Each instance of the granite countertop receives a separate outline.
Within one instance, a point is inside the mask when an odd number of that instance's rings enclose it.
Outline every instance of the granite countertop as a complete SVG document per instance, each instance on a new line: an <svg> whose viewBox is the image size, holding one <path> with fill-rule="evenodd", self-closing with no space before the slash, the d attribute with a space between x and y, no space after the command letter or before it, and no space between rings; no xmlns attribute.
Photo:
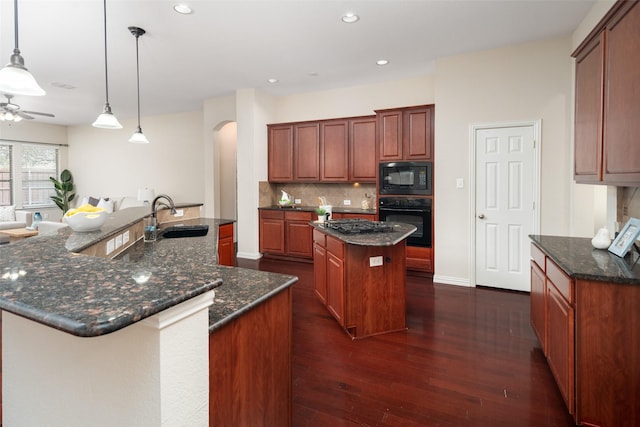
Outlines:
<svg viewBox="0 0 640 427"><path fill-rule="evenodd" d="M605 250L593 248L590 238L565 237L561 236L530 235L531 240L567 274L574 279L602 281L624 284L640 284L640 261L634 264L638 257L637 253L629 253L626 258L621 258Z"/></svg>
<svg viewBox="0 0 640 427"><path fill-rule="evenodd" d="M417 230L415 226L403 223L387 222L383 222L393 226L394 231L388 232L367 233L357 234L344 234L326 227L323 222L312 222L311 224L314 228L345 242L344 243L362 246L392 246L397 244L406 238Z"/></svg>
<svg viewBox="0 0 640 427"><path fill-rule="evenodd" d="M273 206L261 207L258 209L267 210L296 211L314 212L319 206L311 206L293 205L290 207L282 207L275 205ZM359 214L376 215L377 212L376 209L366 209L346 207L332 206L332 213L352 213Z"/></svg>
<svg viewBox="0 0 640 427"><path fill-rule="evenodd" d="M112 214L99 232L76 233L68 228L61 229L57 234L39 236L0 246L0 308L53 328L78 336L87 337L108 334L215 288L217 293L209 313L211 330L234 319L248 309L296 282L297 277L222 266L217 265L217 248L218 226L233 221L229 220L205 219L183 221L187 223L196 222L210 224L208 236L176 239L160 239L154 243L142 243L143 250L137 249L139 257L122 255L116 260L75 253L137 222L150 213L148 207L123 209ZM136 249L128 249L133 255Z"/></svg>

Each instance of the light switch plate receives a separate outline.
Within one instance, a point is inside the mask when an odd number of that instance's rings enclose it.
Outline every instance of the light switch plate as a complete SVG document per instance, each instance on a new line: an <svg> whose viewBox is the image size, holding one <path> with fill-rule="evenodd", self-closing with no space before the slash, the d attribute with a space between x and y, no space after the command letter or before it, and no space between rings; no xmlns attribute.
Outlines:
<svg viewBox="0 0 640 427"><path fill-rule="evenodd" d="M184 216L184 210L182 209L177 209L176 212L176 214L174 214L174 217L180 217Z"/></svg>
<svg viewBox="0 0 640 427"><path fill-rule="evenodd" d="M294 199L294 203L297 204L301 204L301 199Z"/></svg>
<svg viewBox="0 0 640 427"><path fill-rule="evenodd" d="M108 255L115 250L115 240L113 239L111 239L107 241L106 248L106 255Z"/></svg>
<svg viewBox="0 0 640 427"><path fill-rule="evenodd" d="M457 178L456 181L456 188L464 188L464 183L463 178Z"/></svg>
<svg viewBox="0 0 640 427"><path fill-rule="evenodd" d="M128 230L123 233L123 244L127 244L129 242L130 238L130 231Z"/></svg>
<svg viewBox="0 0 640 427"><path fill-rule="evenodd" d="M381 266L383 265L383 257L381 256L376 256L374 257L370 257L369 260L370 267Z"/></svg>
<svg viewBox="0 0 640 427"><path fill-rule="evenodd" d="M343 200L344 207L345 206L350 206L351 204L351 200L347 199Z"/></svg>
<svg viewBox="0 0 640 427"><path fill-rule="evenodd" d="M123 244L123 236L121 235L117 235L115 239L115 249L116 249L120 248Z"/></svg>

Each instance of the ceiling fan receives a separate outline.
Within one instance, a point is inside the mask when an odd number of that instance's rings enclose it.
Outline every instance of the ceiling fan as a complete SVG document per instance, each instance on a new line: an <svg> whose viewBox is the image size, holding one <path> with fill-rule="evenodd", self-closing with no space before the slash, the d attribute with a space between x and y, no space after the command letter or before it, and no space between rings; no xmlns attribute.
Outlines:
<svg viewBox="0 0 640 427"><path fill-rule="evenodd" d="M6 102L0 102L0 121L13 121L17 122L23 119L30 120L34 119L33 115L39 115L49 117L56 117L52 114L32 111L24 111L20 109L20 106L11 102L13 95L8 94L4 94L7 100Z"/></svg>

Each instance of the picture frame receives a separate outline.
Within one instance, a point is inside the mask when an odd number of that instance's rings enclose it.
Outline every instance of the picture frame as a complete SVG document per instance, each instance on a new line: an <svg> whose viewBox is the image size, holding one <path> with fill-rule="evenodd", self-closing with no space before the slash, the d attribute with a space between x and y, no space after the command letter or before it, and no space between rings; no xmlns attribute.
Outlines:
<svg viewBox="0 0 640 427"><path fill-rule="evenodd" d="M630 218L608 249L610 252L620 257L624 257L635 242L640 234L640 220L636 218Z"/></svg>

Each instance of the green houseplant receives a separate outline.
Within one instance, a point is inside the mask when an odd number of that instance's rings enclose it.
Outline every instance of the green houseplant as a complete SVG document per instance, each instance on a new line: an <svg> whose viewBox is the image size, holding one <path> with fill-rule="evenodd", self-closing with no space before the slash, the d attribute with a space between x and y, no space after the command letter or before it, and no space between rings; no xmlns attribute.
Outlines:
<svg viewBox="0 0 640 427"><path fill-rule="evenodd" d="M69 203L75 199L73 178L71 172L66 169L61 172L59 180L53 177L48 177L54 185L56 196L49 196L62 211L64 215L70 208Z"/></svg>
<svg viewBox="0 0 640 427"><path fill-rule="evenodd" d="M326 220L326 213L327 213L326 209L319 207L315 209L316 214L317 213L319 222L320 221L322 221Z"/></svg>

